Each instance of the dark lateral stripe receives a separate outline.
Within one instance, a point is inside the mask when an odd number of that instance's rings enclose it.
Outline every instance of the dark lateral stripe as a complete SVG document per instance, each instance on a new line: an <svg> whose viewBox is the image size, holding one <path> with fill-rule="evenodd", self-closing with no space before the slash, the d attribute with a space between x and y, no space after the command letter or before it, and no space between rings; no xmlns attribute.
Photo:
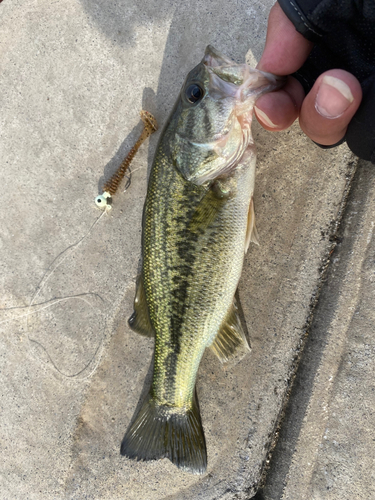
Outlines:
<svg viewBox="0 0 375 500"><path fill-rule="evenodd" d="M176 228L176 239L175 243L176 253L175 257L179 257L173 263L173 270L178 272L173 278L173 288L171 292L170 340L174 350L166 357L166 371L171 379L175 381L178 363L178 356L181 351L182 335L182 328L185 321L187 310L187 299L191 283L191 279L194 274L194 266L196 259L196 249L199 236L199 232L194 228L189 226L192 219L201 200L201 195L194 190L186 183L184 187L181 199L179 201L173 222Z"/></svg>
<svg viewBox="0 0 375 500"><path fill-rule="evenodd" d="M211 190L207 191L203 197L198 198L197 193L191 190L190 186L186 183L182 198L179 202L179 208L174 222L177 228L175 245L178 258L174 263L173 270L178 272L173 279L174 286L172 292L170 326L170 336L174 350L168 357L167 373L175 380L178 361L178 355L181 351L182 331L187 312L187 301L189 289L194 282L195 264L197 257L197 247L200 240L208 230L210 234L209 239L215 238L216 231L211 227L215 220L225 200L216 196ZM186 207L191 207L187 212ZM185 214L183 219L181 213Z"/></svg>

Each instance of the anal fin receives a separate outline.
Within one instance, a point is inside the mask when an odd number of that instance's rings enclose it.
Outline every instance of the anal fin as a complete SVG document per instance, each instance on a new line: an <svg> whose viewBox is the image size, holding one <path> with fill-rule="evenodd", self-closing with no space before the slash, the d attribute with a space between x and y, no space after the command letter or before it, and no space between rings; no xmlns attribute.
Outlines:
<svg viewBox="0 0 375 500"><path fill-rule="evenodd" d="M245 354L251 350L242 327L238 311L238 307L236 302L236 298L234 298L233 303L228 312L213 342L209 347L222 363L226 362L235 357L241 352Z"/></svg>
<svg viewBox="0 0 375 500"><path fill-rule="evenodd" d="M142 275L139 275L137 279L136 292L134 302L134 310L133 314L129 317L128 323L132 330L144 336L150 337L154 337L154 331L150 319L144 288Z"/></svg>

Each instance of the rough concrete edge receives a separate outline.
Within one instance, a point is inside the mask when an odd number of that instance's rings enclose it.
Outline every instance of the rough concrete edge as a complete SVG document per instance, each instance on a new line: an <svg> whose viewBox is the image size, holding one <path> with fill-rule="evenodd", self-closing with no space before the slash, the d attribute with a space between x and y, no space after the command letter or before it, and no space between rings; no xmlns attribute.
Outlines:
<svg viewBox="0 0 375 500"><path fill-rule="evenodd" d="M268 473L272 466L272 456L277 445L280 431L284 421L287 407L294 385L300 363L304 353L311 326L322 289L327 278L328 270L330 266L332 256L337 245L340 241L338 236L352 189L360 160L353 155L351 159L347 162L347 181L343 193L336 219L331 221L329 233L329 240L331 244L328 248L325 255L322 259L322 264L319 270L319 279L316 285L316 291L313 293L310 301L309 310L297 352L290 367L290 372L287 384L287 389L284 395L280 411L276 421L272 438L269 444L269 450L265 459L262 465L262 472L258 484L249 486L244 492L248 496L234 496L232 500L264 500L263 489L266 482Z"/></svg>

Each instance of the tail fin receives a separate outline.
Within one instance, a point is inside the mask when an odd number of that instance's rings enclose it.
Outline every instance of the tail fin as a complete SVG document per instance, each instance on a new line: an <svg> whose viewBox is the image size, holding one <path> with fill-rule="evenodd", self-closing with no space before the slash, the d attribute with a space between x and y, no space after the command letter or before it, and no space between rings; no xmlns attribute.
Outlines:
<svg viewBox="0 0 375 500"><path fill-rule="evenodd" d="M150 460L167 457L180 469L196 474L204 474L207 464L207 456L205 439L196 394L193 398L192 408L188 410L164 405L158 405L150 393L134 422L127 431L121 445L121 454L130 458L138 458L138 460Z"/></svg>

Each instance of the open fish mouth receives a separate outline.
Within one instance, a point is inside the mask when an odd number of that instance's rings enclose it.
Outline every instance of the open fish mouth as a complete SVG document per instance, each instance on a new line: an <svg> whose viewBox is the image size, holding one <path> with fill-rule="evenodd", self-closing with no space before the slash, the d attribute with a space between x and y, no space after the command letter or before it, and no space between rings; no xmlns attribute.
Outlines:
<svg viewBox="0 0 375 500"><path fill-rule="evenodd" d="M246 64L238 64L209 45L201 62L205 67L209 77L208 92L210 96L217 104L216 110L220 109L220 102L228 102L231 110L227 117L225 126L218 130L216 134L212 136L210 141L189 141L195 148L202 151L207 150L215 154L216 159L212 159L188 177L192 182L201 185L216 178L229 175L233 172L251 141L251 126L253 109L255 101L261 94L280 88L286 79L251 68Z"/></svg>
<svg viewBox="0 0 375 500"><path fill-rule="evenodd" d="M264 93L281 88L285 83L286 77L277 76L273 74L250 68L247 64L238 64L209 45L206 49L202 62L208 69L212 77L211 81L214 87L235 98L239 103L245 103L252 98L257 98ZM242 114L241 109L237 109L237 114ZM247 110L245 105L242 112ZM254 105L252 101L250 105Z"/></svg>
<svg viewBox="0 0 375 500"><path fill-rule="evenodd" d="M251 126L254 103L259 96L281 87L286 79L251 68L246 64L238 64L209 45L200 63L188 75L181 93L181 105L185 109L174 131L174 141L173 145L175 162L184 178L197 185L208 183L219 177L225 177L232 174L248 146L252 144Z"/></svg>

